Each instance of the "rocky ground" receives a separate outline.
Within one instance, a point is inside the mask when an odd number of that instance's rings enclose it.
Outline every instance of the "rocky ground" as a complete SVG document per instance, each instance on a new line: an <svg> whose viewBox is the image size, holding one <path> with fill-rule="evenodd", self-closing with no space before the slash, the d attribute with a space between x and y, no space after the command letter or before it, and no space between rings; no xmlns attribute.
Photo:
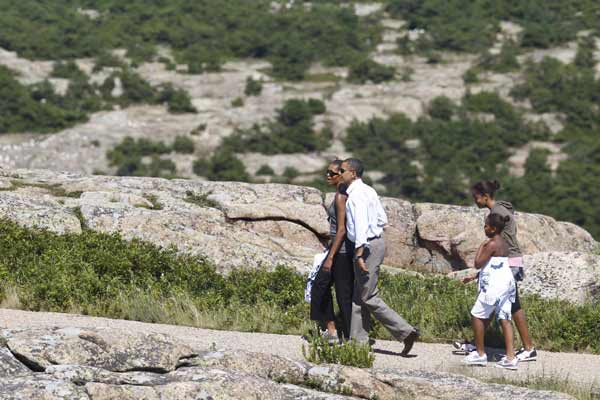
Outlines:
<svg viewBox="0 0 600 400"><path fill-rule="evenodd" d="M516 386L485 383L456 373L460 372L487 378L494 377L517 381L530 379L539 374L549 379L565 379L589 387L597 385L600 372L600 356L540 352L540 360L521 366L518 372L499 370L490 366L471 371L461 370L458 356L451 356L449 346L417 343L410 358L399 357L402 344L382 341L376 344L376 363L373 369L361 369L336 365L312 365L304 361L300 353L301 338L289 336L217 331L61 314L0 310L0 397L4 399L162 399L341 399L346 398L381 399L571 399L568 395L556 392L532 390Z"/></svg>

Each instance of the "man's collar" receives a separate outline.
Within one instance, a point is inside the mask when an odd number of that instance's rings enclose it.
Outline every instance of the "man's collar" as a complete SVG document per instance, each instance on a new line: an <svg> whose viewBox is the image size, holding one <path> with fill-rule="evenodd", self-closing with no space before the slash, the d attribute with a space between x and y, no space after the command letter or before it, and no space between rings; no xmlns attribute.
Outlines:
<svg viewBox="0 0 600 400"><path fill-rule="evenodd" d="M361 183L362 185L362 179L358 178L359 179L354 180L349 186L346 191L349 195L356 187L360 186Z"/></svg>

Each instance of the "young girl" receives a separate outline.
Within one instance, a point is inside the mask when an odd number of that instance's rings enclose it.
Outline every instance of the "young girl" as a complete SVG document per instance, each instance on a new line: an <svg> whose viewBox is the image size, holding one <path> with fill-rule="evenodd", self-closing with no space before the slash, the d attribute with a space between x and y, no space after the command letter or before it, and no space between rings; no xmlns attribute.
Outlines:
<svg viewBox="0 0 600 400"><path fill-rule="evenodd" d="M523 270L523 259L522 254L517 237L517 225L514 216L514 209L511 203L506 201L495 200L495 192L500 189L500 184L495 181L482 181L475 184L472 188L472 192L473 200L479 208L488 208L490 212L498 214L508 219L502 232L502 236L509 246L508 262L516 282L523 280L524 275ZM529 333L525 314L521 307L517 287L515 299L511 310L512 316L522 341L523 347L517 353L517 358L521 361L531 361L536 360L537 356L536 350L533 346Z"/></svg>
<svg viewBox="0 0 600 400"><path fill-rule="evenodd" d="M488 239L482 243L477 252L475 260L475 268L480 269L479 274L465 279L465 282L479 277L479 291L477 299L471 311L476 350L463 359L463 363L470 365L480 365L484 366L488 363L484 347L484 335L486 326L491 315L495 313L502 329L505 340L506 356L495 364L498 368L517 369L518 361L515 357L513 346L513 334L511 322L511 310L512 304L515 300L515 282L508 263L509 245L502 237L502 233L508 218L492 212L485 220L484 231Z"/></svg>

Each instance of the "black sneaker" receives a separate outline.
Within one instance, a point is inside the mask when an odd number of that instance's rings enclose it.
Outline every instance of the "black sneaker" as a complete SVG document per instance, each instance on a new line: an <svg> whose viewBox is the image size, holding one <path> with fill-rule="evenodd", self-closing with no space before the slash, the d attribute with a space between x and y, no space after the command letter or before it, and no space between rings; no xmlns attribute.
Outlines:
<svg viewBox="0 0 600 400"><path fill-rule="evenodd" d="M520 349L520 350L516 352L515 356L519 361L520 362L529 361L533 361L537 360L537 352L535 348L533 348L529 351L528 351L523 348Z"/></svg>

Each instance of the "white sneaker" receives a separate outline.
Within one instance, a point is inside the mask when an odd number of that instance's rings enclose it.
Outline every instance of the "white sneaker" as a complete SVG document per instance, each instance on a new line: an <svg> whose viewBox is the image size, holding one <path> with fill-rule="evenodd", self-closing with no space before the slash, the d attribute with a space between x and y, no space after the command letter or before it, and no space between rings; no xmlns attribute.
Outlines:
<svg viewBox="0 0 600 400"><path fill-rule="evenodd" d="M479 355L477 351L473 351L467 356L462 360L462 363L469 365L473 365L486 366L487 364L487 356L484 352L484 355Z"/></svg>
<svg viewBox="0 0 600 400"><path fill-rule="evenodd" d="M533 361L537 359L537 352L535 348L532 348L532 350L528 351L523 348L520 349L520 350L516 352L516 358L517 358L519 362L528 361Z"/></svg>
<svg viewBox="0 0 600 400"><path fill-rule="evenodd" d="M455 350L453 352L456 354L465 354L467 355L474 351L476 351L476 346L471 343L467 341L453 341L453 346Z"/></svg>
<svg viewBox="0 0 600 400"><path fill-rule="evenodd" d="M337 334L337 331L334 331L334 334L328 334L330 333L326 330L322 331L321 332L321 336L326 340L329 345L332 345L339 344L339 338Z"/></svg>
<svg viewBox="0 0 600 400"><path fill-rule="evenodd" d="M500 368L512 370L517 370L519 361L516 357L511 361L509 361L506 357L504 358L503 358L495 364L495 367Z"/></svg>

